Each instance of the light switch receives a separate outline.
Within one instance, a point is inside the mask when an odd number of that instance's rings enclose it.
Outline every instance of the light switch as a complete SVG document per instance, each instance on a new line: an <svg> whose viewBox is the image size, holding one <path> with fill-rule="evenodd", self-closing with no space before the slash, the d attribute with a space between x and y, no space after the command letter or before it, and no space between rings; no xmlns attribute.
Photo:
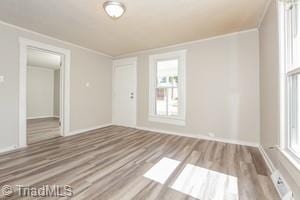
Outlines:
<svg viewBox="0 0 300 200"><path fill-rule="evenodd" d="M90 82L86 82L85 86L88 87L90 87Z"/></svg>
<svg viewBox="0 0 300 200"><path fill-rule="evenodd" d="M0 83L4 82L4 76L0 76Z"/></svg>

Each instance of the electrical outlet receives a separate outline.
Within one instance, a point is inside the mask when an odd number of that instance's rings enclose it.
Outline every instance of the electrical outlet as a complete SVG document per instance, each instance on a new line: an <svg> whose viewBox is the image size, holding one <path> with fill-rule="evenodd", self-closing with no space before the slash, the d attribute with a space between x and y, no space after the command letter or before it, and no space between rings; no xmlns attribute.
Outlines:
<svg viewBox="0 0 300 200"><path fill-rule="evenodd" d="M282 176L278 170L276 170L271 176L271 178L275 187L279 194L282 200L292 200L293 198L293 194L286 182L283 178Z"/></svg>

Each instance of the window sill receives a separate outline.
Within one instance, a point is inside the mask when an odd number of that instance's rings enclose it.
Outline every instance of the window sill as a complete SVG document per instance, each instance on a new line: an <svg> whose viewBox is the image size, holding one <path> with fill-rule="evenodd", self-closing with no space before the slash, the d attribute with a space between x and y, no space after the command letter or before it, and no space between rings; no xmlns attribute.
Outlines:
<svg viewBox="0 0 300 200"><path fill-rule="evenodd" d="M158 116L154 116L150 115L149 117L149 121L154 122L169 124L181 126L185 126L186 124L184 119L171 117Z"/></svg>
<svg viewBox="0 0 300 200"><path fill-rule="evenodd" d="M278 147L279 150L284 157L298 170L299 173L300 171L300 159L289 150L287 149L285 149Z"/></svg>

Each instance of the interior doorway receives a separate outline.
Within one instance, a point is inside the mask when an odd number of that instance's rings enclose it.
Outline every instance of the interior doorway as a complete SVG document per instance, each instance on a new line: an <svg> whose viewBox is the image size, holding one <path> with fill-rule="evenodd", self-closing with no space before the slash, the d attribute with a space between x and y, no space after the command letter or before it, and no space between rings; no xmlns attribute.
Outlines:
<svg viewBox="0 0 300 200"><path fill-rule="evenodd" d="M49 139L62 136L60 109L62 101L60 93L61 88L60 75L62 63L62 55L52 52L46 51L28 46L27 53L27 116L27 143L30 144Z"/></svg>
<svg viewBox="0 0 300 200"><path fill-rule="evenodd" d="M20 100L19 111L20 115L19 146L24 147L31 144L56 137L65 136L69 131L69 85L70 51L50 45L22 38L20 38Z"/></svg>

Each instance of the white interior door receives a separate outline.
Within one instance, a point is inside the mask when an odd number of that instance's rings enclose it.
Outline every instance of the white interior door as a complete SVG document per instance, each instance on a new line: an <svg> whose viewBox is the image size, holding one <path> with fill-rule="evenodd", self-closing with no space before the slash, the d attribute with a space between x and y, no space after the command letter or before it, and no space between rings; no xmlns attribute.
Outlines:
<svg viewBox="0 0 300 200"><path fill-rule="evenodd" d="M113 96L113 122L118 125L128 126L132 127L136 126L136 62L132 59L127 59L125 60L119 60L114 62L113 87L114 85Z"/></svg>

